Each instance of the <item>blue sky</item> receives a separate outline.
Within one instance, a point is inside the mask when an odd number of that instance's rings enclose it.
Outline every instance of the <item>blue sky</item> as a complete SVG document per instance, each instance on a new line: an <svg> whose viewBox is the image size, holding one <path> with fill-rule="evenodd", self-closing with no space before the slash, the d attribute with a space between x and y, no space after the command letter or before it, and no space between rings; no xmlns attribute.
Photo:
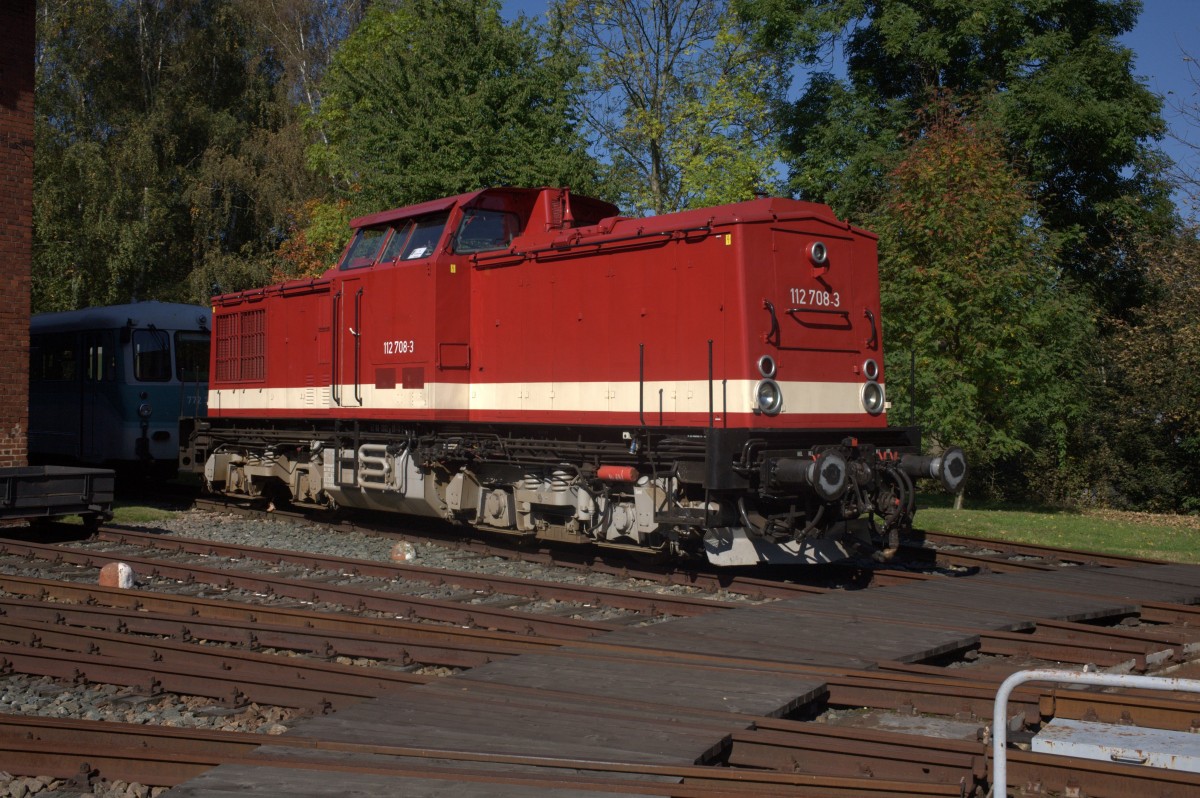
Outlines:
<svg viewBox="0 0 1200 798"><path fill-rule="evenodd" d="M1162 149L1174 160L1193 174L1200 174L1200 153L1175 140L1180 138L1200 148L1200 130L1177 111L1182 104L1200 109L1200 0L1143 0L1143 11L1134 30L1122 38L1123 43L1134 51L1136 56L1134 72L1150 89L1164 98L1163 116L1170 128L1170 133L1161 143ZM545 0L503 0L504 13L513 18L520 12L532 17L543 17L548 4Z"/></svg>
<svg viewBox="0 0 1200 798"><path fill-rule="evenodd" d="M1172 133L1160 143L1165 152L1192 174L1200 174L1200 153L1175 140L1180 137L1200 149L1200 129L1194 125L1200 120L1186 120L1177 109L1182 105L1198 109L1193 115L1200 115L1200 54L1200 0L1143 0L1144 8L1136 28L1121 40L1136 53L1134 73L1145 81L1149 88L1164 99L1163 115Z"/></svg>

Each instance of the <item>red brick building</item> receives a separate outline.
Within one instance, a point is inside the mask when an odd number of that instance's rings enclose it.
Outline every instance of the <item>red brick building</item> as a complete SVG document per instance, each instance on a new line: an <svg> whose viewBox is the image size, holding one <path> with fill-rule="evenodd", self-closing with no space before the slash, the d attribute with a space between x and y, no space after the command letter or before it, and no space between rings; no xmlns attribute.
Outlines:
<svg viewBox="0 0 1200 798"><path fill-rule="evenodd" d="M27 456L28 391L28 351L32 242L34 110L35 0L6 0L0 4L0 467L25 465Z"/></svg>

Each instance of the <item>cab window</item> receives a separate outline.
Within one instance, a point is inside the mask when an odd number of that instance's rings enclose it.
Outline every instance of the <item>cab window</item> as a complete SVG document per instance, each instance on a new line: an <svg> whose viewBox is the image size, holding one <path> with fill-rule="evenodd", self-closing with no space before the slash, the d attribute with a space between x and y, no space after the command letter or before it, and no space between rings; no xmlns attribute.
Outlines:
<svg viewBox="0 0 1200 798"><path fill-rule="evenodd" d="M393 232L380 258L380 263L387 263L397 260L403 251L415 226L414 220L404 220L392 228Z"/></svg>
<svg viewBox="0 0 1200 798"><path fill-rule="evenodd" d="M444 213L413 220L398 222L380 261L387 262L395 260L404 261L422 259L433 255L448 220L448 214Z"/></svg>
<svg viewBox="0 0 1200 798"><path fill-rule="evenodd" d="M181 331L175 333L176 361L176 378L182 382L207 382L209 378L210 346L210 339L207 334L198 332L185 332Z"/></svg>
<svg viewBox="0 0 1200 798"><path fill-rule="evenodd" d="M455 238L454 249L456 253L474 253L507 248L518 232L519 221L517 215L507 212L477 208L465 210Z"/></svg>
<svg viewBox="0 0 1200 798"><path fill-rule="evenodd" d="M342 270L355 269L367 267L373 264L383 244L389 228L360 228L356 233L339 267Z"/></svg>
<svg viewBox="0 0 1200 798"><path fill-rule="evenodd" d="M76 342L74 333L39 335L31 337L30 351L31 355L30 372L30 379L35 381L64 380L76 379Z"/></svg>

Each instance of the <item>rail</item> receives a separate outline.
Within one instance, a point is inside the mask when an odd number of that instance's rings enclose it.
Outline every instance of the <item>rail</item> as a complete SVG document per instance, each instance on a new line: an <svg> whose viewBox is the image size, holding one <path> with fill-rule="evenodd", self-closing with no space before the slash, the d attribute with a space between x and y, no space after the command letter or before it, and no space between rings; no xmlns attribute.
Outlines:
<svg viewBox="0 0 1200 798"><path fill-rule="evenodd" d="M1067 684L1078 684L1164 691L1175 691L1200 693L1200 680L1090 672L1083 672L1054 669L1035 669L1016 672L1003 681L997 692L993 712L993 777L989 796L1003 796L1007 794L1007 705L1010 695L1017 686L1032 681L1046 681Z"/></svg>

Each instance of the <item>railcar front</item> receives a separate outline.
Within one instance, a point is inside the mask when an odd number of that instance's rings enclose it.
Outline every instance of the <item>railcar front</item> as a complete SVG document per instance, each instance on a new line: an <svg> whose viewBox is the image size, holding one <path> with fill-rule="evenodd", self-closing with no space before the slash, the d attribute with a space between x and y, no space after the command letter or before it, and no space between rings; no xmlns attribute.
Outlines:
<svg viewBox="0 0 1200 798"><path fill-rule="evenodd" d="M216 491L308 503L369 508L433 516L513 535L704 556L718 565L827 562L891 547L913 518L913 478L932 475L954 490L966 472L958 449L922 459L916 430L888 428L874 237L835 219L827 207L775 198L644 219L621 218L612 206L555 189L492 189L363 217L338 266L322 277L216 298L210 415L183 456Z"/></svg>
<svg viewBox="0 0 1200 798"><path fill-rule="evenodd" d="M31 318L30 417L29 440L31 460L48 463L84 463L165 475L175 472L179 455L179 419L205 413L208 392L209 332L211 313L207 307L172 303L144 302L55 313L36 314Z"/></svg>

